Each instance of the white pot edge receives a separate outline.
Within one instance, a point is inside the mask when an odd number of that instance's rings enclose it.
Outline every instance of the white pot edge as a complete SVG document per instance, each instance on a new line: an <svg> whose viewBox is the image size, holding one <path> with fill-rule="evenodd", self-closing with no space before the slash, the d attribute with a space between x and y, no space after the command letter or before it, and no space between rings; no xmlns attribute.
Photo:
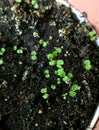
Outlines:
<svg viewBox="0 0 99 130"><path fill-rule="evenodd" d="M63 0L57 0L55 1L66 6L67 7L71 7L72 11L76 14L78 19L79 19L80 23L84 22L85 21L88 25L92 26L91 25L88 21L83 15L84 14L81 14L78 10L73 7L67 2ZM94 127L96 123L99 118L99 105L98 103L96 110L92 119L92 120L89 125L86 129L87 130L92 130ZM99 38L97 35L96 43L99 48ZM97 32L93 29L95 33Z"/></svg>
<svg viewBox="0 0 99 130"><path fill-rule="evenodd" d="M72 10L76 15L80 22L81 23L85 21L86 23L87 24L91 26L91 25L88 21L84 16L83 14L78 11L78 10L73 7L67 2L64 0L57 0L55 1L66 6L67 7L71 7ZM96 43L98 47L99 45L99 36L97 36ZM95 33L97 32L93 29L93 30Z"/></svg>

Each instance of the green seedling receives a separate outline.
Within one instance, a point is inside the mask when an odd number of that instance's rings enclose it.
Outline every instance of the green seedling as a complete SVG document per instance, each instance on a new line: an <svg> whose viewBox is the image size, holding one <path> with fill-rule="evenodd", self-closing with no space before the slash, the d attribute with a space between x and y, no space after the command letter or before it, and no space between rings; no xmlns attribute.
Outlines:
<svg viewBox="0 0 99 130"><path fill-rule="evenodd" d="M76 92L74 91L69 91L69 96L74 97L76 96Z"/></svg>
<svg viewBox="0 0 99 130"><path fill-rule="evenodd" d="M63 77L63 81L67 83L68 82L70 82L73 77L73 75L70 71L66 76Z"/></svg>
<svg viewBox="0 0 99 130"><path fill-rule="evenodd" d="M54 90L56 89L56 86L55 85L51 85L51 89Z"/></svg>
<svg viewBox="0 0 99 130"><path fill-rule="evenodd" d="M87 34L91 37L92 37L96 34L92 31L91 31Z"/></svg>
<svg viewBox="0 0 99 130"><path fill-rule="evenodd" d="M23 50L22 49L18 49L17 51L16 49L17 54L23 54Z"/></svg>
<svg viewBox="0 0 99 130"><path fill-rule="evenodd" d="M54 58L53 55L54 54L48 54L47 57L50 61L51 60Z"/></svg>
<svg viewBox="0 0 99 130"><path fill-rule="evenodd" d="M47 45L47 41L46 43L43 39L40 39L39 42L39 44L43 46L44 47L48 46Z"/></svg>
<svg viewBox="0 0 99 130"><path fill-rule="evenodd" d="M65 77L65 72L63 68L59 68L57 71L57 75L61 77Z"/></svg>
<svg viewBox="0 0 99 130"><path fill-rule="evenodd" d="M61 53L62 51L63 50L59 47L58 47L55 49L57 53Z"/></svg>
<svg viewBox="0 0 99 130"><path fill-rule="evenodd" d="M66 98L68 94L69 93L65 93L63 94L62 95L63 99L67 99Z"/></svg>
<svg viewBox="0 0 99 130"><path fill-rule="evenodd" d="M74 84L71 89L72 91L76 91L80 89L80 87L76 84Z"/></svg>
<svg viewBox="0 0 99 130"><path fill-rule="evenodd" d="M66 83L71 81L71 79L67 76L66 75L63 79L64 83L65 81Z"/></svg>
<svg viewBox="0 0 99 130"><path fill-rule="evenodd" d="M64 65L64 61L62 60L57 60L57 64L56 62L57 65L55 65L59 68L63 68L60 66Z"/></svg>
<svg viewBox="0 0 99 130"><path fill-rule="evenodd" d="M17 50L17 46L13 46L13 50L16 51Z"/></svg>
<svg viewBox="0 0 99 130"><path fill-rule="evenodd" d="M40 92L44 95L42 96L44 99L48 99L49 95L47 92L47 88L42 88Z"/></svg>
<svg viewBox="0 0 99 130"><path fill-rule="evenodd" d="M32 0L31 3L35 9L38 9L39 7L38 2L37 4L36 0Z"/></svg>
<svg viewBox="0 0 99 130"><path fill-rule="evenodd" d="M4 63L2 59L0 59L0 65L2 65Z"/></svg>
<svg viewBox="0 0 99 130"><path fill-rule="evenodd" d="M49 65L52 66L53 66L57 63L56 62L55 60L51 60L53 61L49 61Z"/></svg>
<svg viewBox="0 0 99 130"><path fill-rule="evenodd" d="M5 48L1 48L0 51L0 55L3 55L5 52Z"/></svg>
<svg viewBox="0 0 99 130"><path fill-rule="evenodd" d="M91 41L95 41L96 39L95 33L92 31L91 30L88 34L90 38Z"/></svg>
<svg viewBox="0 0 99 130"><path fill-rule="evenodd" d="M21 3L23 1L21 0L15 0L16 2Z"/></svg>
<svg viewBox="0 0 99 130"><path fill-rule="evenodd" d="M47 93L47 88L42 88L41 91L41 93Z"/></svg>
<svg viewBox="0 0 99 130"><path fill-rule="evenodd" d="M53 51L52 55L54 56L52 57L56 57L58 55L57 51Z"/></svg>
<svg viewBox="0 0 99 130"><path fill-rule="evenodd" d="M73 75L70 71L67 75L70 79L73 78Z"/></svg>
<svg viewBox="0 0 99 130"><path fill-rule="evenodd" d="M46 78L50 78L49 70L45 70L44 73Z"/></svg>
<svg viewBox="0 0 99 130"><path fill-rule="evenodd" d="M43 98L44 99L48 99L49 95L50 94L46 93L42 96Z"/></svg>
<svg viewBox="0 0 99 130"><path fill-rule="evenodd" d="M31 58L32 60L36 60L37 59L37 55L36 57L37 54L36 51L32 51L31 54Z"/></svg>
<svg viewBox="0 0 99 130"><path fill-rule="evenodd" d="M77 92L76 91L80 90L80 86L76 84L72 85L70 92L69 90L69 94L71 97L75 97Z"/></svg>
<svg viewBox="0 0 99 130"><path fill-rule="evenodd" d="M59 78L57 78L57 84L61 84L61 79Z"/></svg>
<svg viewBox="0 0 99 130"><path fill-rule="evenodd" d="M91 61L89 60L85 60L83 61L85 69L88 70L92 69Z"/></svg>

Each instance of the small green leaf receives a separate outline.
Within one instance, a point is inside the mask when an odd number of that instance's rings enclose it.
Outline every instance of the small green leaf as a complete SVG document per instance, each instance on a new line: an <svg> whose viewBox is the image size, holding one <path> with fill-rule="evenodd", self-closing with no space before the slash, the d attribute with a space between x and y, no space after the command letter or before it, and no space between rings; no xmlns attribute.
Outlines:
<svg viewBox="0 0 99 130"><path fill-rule="evenodd" d="M48 54L47 57L50 61L51 60L53 59L53 54Z"/></svg>
<svg viewBox="0 0 99 130"><path fill-rule="evenodd" d="M23 54L23 50L22 49L18 49L17 52L17 54Z"/></svg>
<svg viewBox="0 0 99 130"><path fill-rule="evenodd" d="M69 91L69 95L72 97L75 97L76 96L76 92L72 91Z"/></svg>
<svg viewBox="0 0 99 130"><path fill-rule="evenodd" d="M71 89L73 91L79 90L81 88L76 84L74 84Z"/></svg>
<svg viewBox="0 0 99 130"><path fill-rule="evenodd" d="M50 66L54 66L56 63L56 61L54 60L50 61L49 64Z"/></svg>
<svg viewBox="0 0 99 130"><path fill-rule="evenodd" d="M67 75L69 78L73 78L73 75L70 71Z"/></svg>
<svg viewBox="0 0 99 130"><path fill-rule="evenodd" d="M17 46L13 46L13 50L16 51L17 50Z"/></svg>
<svg viewBox="0 0 99 130"><path fill-rule="evenodd" d="M40 39L39 41L39 45L40 44L44 47L48 46L47 45L47 41L46 43L43 39Z"/></svg>
<svg viewBox="0 0 99 130"><path fill-rule="evenodd" d="M92 36L94 37L90 38L91 41L95 41L96 40L96 36Z"/></svg>
<svg viewBox="0 0 99 130"><path fill-rule="evenodd" d="M16 2L21 3L23 1L21 0L15 0Z"/></svg>
<svg viewBox="0 0 99 130"><path fill-rule="evenodd" d="M92 69L91 61L89 60L85 60L83 61L85 69L88 70Z"/></svg>
<svg viewBox="0 0 99 130"><path fill-rule="evenodd" d="M50 94L45 93L43 96L43 99L48 99L49 95Z"/></svg>
<svg viewBox="0 0 99 130"><path fill-rule="evenodd" d="M87 34L91 37L93 37L95 33L92 31L91 31Z"/></svg>
<svg viewBox="0 0 99 130"><path fill-rule="evenodd" d="M47 93L47 88L42 88L41 91L41 93Z"/></svg>
<svg viewBox="0 0 99 130"><path fill-rule="evenodd" d="M53 57L56 57L57 55L57 51L55 51L52 53Z"/></svg>
<svg viewBox="0 0 99 130"><path fill-rule="evenodd" d="M59 47L58 46L55 50L58 52L56 53L61 53L62 51L63 50Z"/></svg>
<svg viewBox="0 0 99 130"><path fill-rule="evenodd" d="M90 60L84 60L84 64L86 65L91 63Z"/></svg>
<svg viewBox="0 0 99 130"><path fill-rule="evenodd" d="M70 82L71 79L67 76L66 75L63 79L64 82Z"/></svg>
<svg viewBox="0 0 99 130"><path fill-rule="evenodd" d="M55 85L51 85L51 89L54 90L56 89L56 86Z"/></svg>
<svg viewBox="0 0 99 130"><path fill-rule="evenodd" d="M2 59L0 59L0 65L2 65L4 63Z"/></svg>
<svg viewBox="0 0 99 130"><path fill-rule="evenodd" d="M64 65L64 61L62 60L57 60L57 65Z"/></svg>
<svg viewBox="0 0 99 130"><path fill-rule="evenodd" d="M63 68L61 68L57 70L58 74L57 75L61 77L64 77L65 76L65 72Z"/></svg>
<svg viewBox="0 0 99 130"><path fill-rule="evenodd" d="M36 51L32 51L31 54L33 56L37 55L36 54Z"/></svg>
<svg viewBox="0 0 99 130"><path fill-rule="evenodd" d="M60 84L61 82L60 78L57 78L57 84Z"/></svg>
<svg viewBox="0 0 99 130"><path fill-rule="evenodd" d="M67 93L62 94L63 97L65 97L69 94Z"/></svg>
<svg viewBox="0 0 99 130"><path fill-rule="evenodd" d="M5 48L1 48L2 53L6 52L5 51Z"/></svg>
<svg viewBox="0 0 99 130"><path fill-rule="evenodd" d="M46 78L50 78L49 70L45 70L44 73Z"/></svg>
<svg viewBox="0 0 99 130"><path fill-rule="evenodd" d="M36 60L38 58L35 56L31 56L31 57L32 60Z"/></svg>

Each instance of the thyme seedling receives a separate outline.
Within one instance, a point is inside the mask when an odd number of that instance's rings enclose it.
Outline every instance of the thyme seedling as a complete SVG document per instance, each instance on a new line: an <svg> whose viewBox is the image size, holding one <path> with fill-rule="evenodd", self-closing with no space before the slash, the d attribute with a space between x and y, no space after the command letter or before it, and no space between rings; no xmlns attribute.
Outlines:
<svg viewBox="0 0 99 130"><path fill-rule="evenodd" d="M92 69L91 61L89 60L85 60L83 61L85 69L88 70Z"/></svg>
<svg viewBox="0 0 99 130"><path fill-rule="evenodd" d="M5 52L5 48L0 48L0 55L3 55Z"/></svg>
<svg viewBox="0 0 99 130"><path fill-rule="evenodd" d="M36 60L37 59L37 55L36 57L37 54L36 51L32 51L31 54L31 58L32 60Z"/></svg>
<svg viewBox="0 0 99 130"><path fill-rule="evenodd" d="M57 84L61 84L61 79L59 78L57 78Z"/></svg>
<svg viewBox="0 0 99 130"><path fill-rule="evenodd" d="M96 39L95 33L92 31L91 30L88 34L90 38L91 41L95 41Z"/></svg>
<svg viewBox="0 0 99 130"><path fill-rule="evenodd" d="M56 89L56 86L55 85L51 85L51 89L54 90Z"/></svg>
<svg viewBox="0 0 99 130"><path fill-rule="evenodd" d="M47 93L47 88L42 88L41 91L41 93Z"/></svg>
<svg viewBox="0 0 99 130"><path fill-rule="evenodd" d="M49 61L49 65L52 66L53 66L57 63L56 62L55 60L51 60L53 61Z"/></svg>
<svg viewBox="0 0 99 130"><path fill-rule="evenodd" d="M23 54L23 50L22 49L18 49L17 51L16 49L17 54Z"/></svg>
<svg viewBox="0 0 99 130"><path fill-rule="evenodd" d="M0 59L0 65L2 65L4 63L2 59Z"/></svg>
<svg viewBox="0 0 99 130"><path fill-rule="evenodd" d="M46 78L50 78L49 70L45 70L44 73Z"/></svg>
<svg viewBox="0 0 99 130"><path fill-rule="evenodd" d="M44 47L48 46L47 45L47 41L46 43L43 39L40 39L39 42L39 44L43 46Z"/></svg>
<svg viewBox="0 0 99 130"><path fill-rule="evenodd" d="M48 99L49 95L47 92L47 88L42 88L40 92L44 95L43 96L42 95L43 99Z"/></svg>
<svg viewBox="0 0 99 130"><path fill-rule="evenodd" d="M38 9L39 7L38 2L37 4L36 0L32 0L31 3L35 9Z"/></svg>
<svg viewBox="0 0 99 130"><path fill-rule="evenodd" d="M77 92L75 91L80 90L80 88L77 84L73 84L75 85L72 85L71 90L70 89L69 94L71 97L75 97Z"/></svg>

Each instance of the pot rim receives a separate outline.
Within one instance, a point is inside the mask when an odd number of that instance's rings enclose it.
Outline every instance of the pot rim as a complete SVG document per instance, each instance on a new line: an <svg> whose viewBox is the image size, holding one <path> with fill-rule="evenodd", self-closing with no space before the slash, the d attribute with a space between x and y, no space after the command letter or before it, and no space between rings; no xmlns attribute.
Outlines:
<svg viewBox="0 0 99 130"><path fill-rule="evenodd" d="M91 26L94 32L97 36L96 40L96 44L99 48L99 36L98 36L96 31L92 26L86 17L75 8L70 4L69 5L68 1L62 0L55 0L56 2L64 5L67 7L71 7L72 12L75 13L80 22L81 23L86 22L86 26L87 25Z"/></svg>
<svg viewBox="0 0 99 130"><path fill-rule="evenodd" d="M80 22L81 23L85 21L87 25L92 26L89 22L86 17L84 17L82 13L81 13L67 2L68 1L60 0L56 0L56 2L64 5L67 7L71 7L72 12L74 12L79 20ZM87 130L92 130L94 127L96 123L99 118L99 104L97 104L97 107L94 113L94 115L89 125L86 129ZM97 35L96 42L96 44L99 48L99 36ZM93 31L96 33L94 34L97 34L96 31L93 27Z"/></svg>

